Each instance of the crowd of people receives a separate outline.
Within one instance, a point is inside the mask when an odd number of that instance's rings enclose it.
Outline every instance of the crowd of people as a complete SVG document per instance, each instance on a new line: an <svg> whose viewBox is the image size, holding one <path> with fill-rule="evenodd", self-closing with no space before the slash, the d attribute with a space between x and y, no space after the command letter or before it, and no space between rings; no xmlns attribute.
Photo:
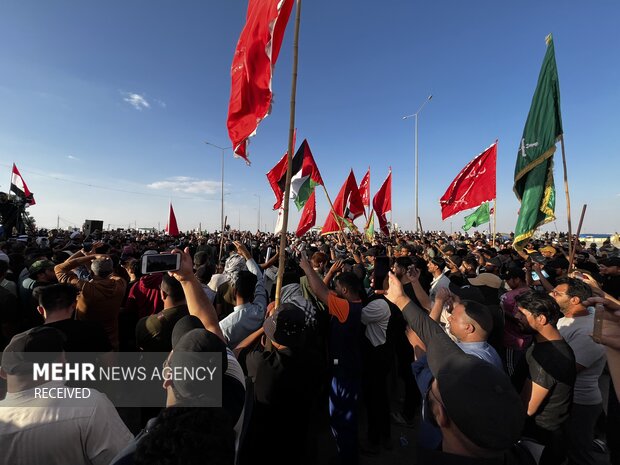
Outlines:
<svg viewBox="0 0 620 465"><path fill-rule="evenodd" d="M319 463L329 446L317 439L323 430L330 432L336 453L329 463L358 464L363 456L382 456L395 447L394 427L415 429L417 444L410 449L412 463L530 464L620 464L620 250L607 241L599 248L575 241L573 263L569 263L569 237L549 232L531 240L522 252L513 250L510 236L399 232L370 239L358 234L289 236L286 249L279 250L280 236L259 232L189 233L176 237L141 231L96 231L89 236L77 231L51 230L0 242L0 345L3 349L0 376L0 464L180 464ZM223 373L221 407L196 407L195 400L205 392L196 383L164 382L165 400L159 408L116 408L103 393L77 406L58 398L41 407L33 407L34 389L45 383L35 379L24 353L102 353L119 352L165 352L167 366L179 365L183 351L220 353ZM142 262L145 256L166 253L180 254L180 266L171 272L142 274ZM275 302L280 253L285 255L281 292Z"/></svg>

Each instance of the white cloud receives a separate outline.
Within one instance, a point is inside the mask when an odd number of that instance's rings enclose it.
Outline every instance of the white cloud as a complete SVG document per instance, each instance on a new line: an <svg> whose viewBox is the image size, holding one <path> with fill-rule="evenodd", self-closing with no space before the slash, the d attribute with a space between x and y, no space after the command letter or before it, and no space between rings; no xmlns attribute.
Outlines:
<svg viewBox="0 0 620 465"><path fill-rule="evenodd" d="M176 176L161 181L157 181L147 185L150 189L166 190L175 192L179 192L197 194L213 194L219 191L221 185L219 181L202 180L185 176Z"/></svg>
<svg viewBox="0 0 620 465"><path fill-rule="evenodd" d="M158 99L154 99L154 102L158 105L163 108L166 108L167 106L168 105L164 102Z"/></svg>
<svg viewBox="0 0 620 465"><path fill-rule="evenodd" d="M147 110L151 106L144 96L136 93L123 93L123 100L133 106L135 109L140 111L146 108Z"/></svg>
<svg viewBox="0 0 620 465"><path fill-rule="evenodd" d="M67 158L71 160L78 161L80 161L80 159L74 156L70 155L68 155Z"/></svg>

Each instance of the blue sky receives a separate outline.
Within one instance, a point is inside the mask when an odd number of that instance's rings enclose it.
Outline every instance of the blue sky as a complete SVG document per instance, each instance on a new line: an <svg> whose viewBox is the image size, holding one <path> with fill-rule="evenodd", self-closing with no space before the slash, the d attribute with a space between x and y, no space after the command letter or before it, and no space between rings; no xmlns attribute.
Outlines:
<svg viewBox="0 0 620 465"><path fill-rule="evenodd" d="M393 220L405 229L413 227L414 171L414 122L401 117L415 112L430 93L434 95L419 118L420 213L424 229L458 230L464 213L442 222L438 200L461 167L498 138L498 231L513 231L519 206L512 189L516 153L545 50L544 36L553 32L559 73L574 231L584 202L588 207L583 232L604 233L620 230L620 189L618 185L620 82L620 3L614 0L578 1L422 1L306 0L302 5L296 123L299 142L307 137L332 199L352 167L359 182L370 165L372 195L393 167ZM172 199L180 229L218 228L220 219L220 151L203 143L230 146L226 129L232 55L246 15L247 0L140 0L107 2L10 0L0 6L0 156L0 191L8 188L11 162L16 162L38 203L30 210L40 226L49 227L79 225L86 219L101 219L112 227L164 227L168 203ZM260 195L261 228L272 229L277 215L270 210L275 200L264 175L284 154L288 133L294 15L291 18L273 80L275 99L272 113L260 126L250 145L251 168L225 152L225 212L232 227L257 228ZM559 144L556 159L557 219L542 230L566 230L566 206ZM318 193L318 225L322 224L329 208L322 192ZM300 215L294 212L288 229L294 230Z"/></svg>

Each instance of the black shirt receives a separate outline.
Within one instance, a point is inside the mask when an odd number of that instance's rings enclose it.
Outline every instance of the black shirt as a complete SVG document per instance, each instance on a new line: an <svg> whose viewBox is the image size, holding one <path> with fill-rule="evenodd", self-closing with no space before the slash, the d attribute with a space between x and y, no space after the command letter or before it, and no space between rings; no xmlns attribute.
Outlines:
<svg viewBox="0 0 620 465"><path fill-rule="evenodd" d="M529 378L535 383L550 390L532 419L537 426L549 431L557 430L568 418L573 395L573 390L576 374L576 364L574 354L571 348L564 339L551 341L537 342L528 348L526 355L526 359L529 369Z"/></svg>
<svg viewBox="0 0 620 465"><path fill-rule="evenodd" d="M291 463L291 457L303 456L307 439L310 410L314 408L315 396L320 378L317 360L311 353L303 349L295 350L284 348L279 350L274 348L270 351L254 350L247 355L245 360L249 377L253 382L253 407L239 463L262 463L285 464ZM274 425L278 428L278 445L274 448L265 447L273 440Z"/></svg>
<svg viewBox="0 0 620 465"><path fill-rule="evenodd" d="M46 324L46 326L53 327L61 331L66 337L65 352L94 352L103 353L113 350L106 333L102 327L96 323L85 321L71 319L67 319Z"/></svg>

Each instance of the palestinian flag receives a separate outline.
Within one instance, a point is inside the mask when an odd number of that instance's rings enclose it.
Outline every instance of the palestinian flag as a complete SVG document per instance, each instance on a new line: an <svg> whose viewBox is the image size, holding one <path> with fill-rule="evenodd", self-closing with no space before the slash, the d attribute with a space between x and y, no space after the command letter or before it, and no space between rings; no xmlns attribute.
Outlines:
<svg viewBox="0 0 620 465"><path fill-rule="evenodd" d="M25 201L26 206L31 206L36 204L33 195L29 190L25 182L15 164L13 164L12 171L10 191L12 192Z"/></svg>
<svg viewBox="0 0 620 465"><path fill-rule="evenodd" d="M290 198L294 200L298 210L302 209L317 185L323 185L323 181L317 166L312 155L308 142L304 140L292 159L292 176ZM266 175L276 197L276 202L273 209L279 209L282 203L285 189L287 165L287 158L285 155L272 170Z"/></svg>

